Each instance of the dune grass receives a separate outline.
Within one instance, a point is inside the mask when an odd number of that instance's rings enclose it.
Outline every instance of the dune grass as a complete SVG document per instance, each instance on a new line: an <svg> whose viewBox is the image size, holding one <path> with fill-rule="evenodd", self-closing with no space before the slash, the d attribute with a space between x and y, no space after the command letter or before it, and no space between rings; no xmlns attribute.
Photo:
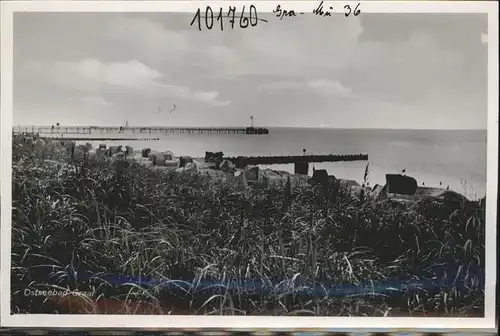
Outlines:
<svg viewBox="0 0 500 336"><path fill-rule="evenodd" d="M103 297L145 301L162 305L172 313L244 315L386 316L430 312L442 316L483 316L484 292L477 271L484 270L484 203L455 204L438 200L424 200L410 206L389 201L373 202L356 200L336 185L325 188L311 186L291 189L287 187L246 186L241 183L215 180L207 176L170 173L152 170L131 161L95 160L76 161L66 154L47 149L42 153L35 153L14 140L13 157L11 309L13 313L66 313L44 297L24 295L25 289L67 288L72 291L94 291L93 301ZM390 296L373 293L361 296L303 298L295 293L315 281L322 283L376 283L389 279L399 281L443 276L464 279L464 286ZM77 280L80 271L142 277L159 280L178 279L192 282L191 288L181 296L172 294L158 286L114 285L98 279L93 282ZM198 286L204 280L250 279L274 282L276 290L264 295L220 288L215 294L205 295Z"/></svg>

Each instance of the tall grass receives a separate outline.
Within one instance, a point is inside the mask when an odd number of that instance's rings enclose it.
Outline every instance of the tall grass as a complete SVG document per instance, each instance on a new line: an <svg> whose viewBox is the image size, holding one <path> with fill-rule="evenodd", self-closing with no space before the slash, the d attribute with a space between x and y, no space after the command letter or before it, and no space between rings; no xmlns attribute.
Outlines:
<svg viewBox="0 0 500 336"><path fill-rule="evenodd" d="M251 315L389 316L394 312L414 313L431 312L447 316L483 315L484 290L477 272L484 269L484 203L455 204L440 200L425 200L409 205L388 201L371 202L356 200L335 184L328 187L314 186L291 189L289 183L282 187L247 186L239 182L221 181L202 175L168 173L145 168L137 163L107 159L82 161L47 146L43 153L35 153L14 140L13 157L11 309L13 313L62 313L66 312L45 298L23 295L26 288L66 288L73 291L95 291L94 301L102 297L126 300L132 299L163 305L171 313ZM305 299L297 293L313 283L374 284L389 279L403 281L426 277L463 279L465 286L389 296L374 293L336 298L325 295ZM161 280L180 279L191 283L189 290L179 296L159 286L113 285L97 275L103 273ZM200 284L205 280L251 279L275 284L273 291L263 294L221 287L210 295L203 292ZM81 270L97 274L94 282L78 280Z"/></svg>

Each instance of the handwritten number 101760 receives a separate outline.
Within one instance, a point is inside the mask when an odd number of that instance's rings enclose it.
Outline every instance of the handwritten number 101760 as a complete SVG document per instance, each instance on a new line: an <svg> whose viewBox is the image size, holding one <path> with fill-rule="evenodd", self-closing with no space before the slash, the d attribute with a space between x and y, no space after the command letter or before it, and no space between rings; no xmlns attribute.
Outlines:
<svg viewBox="0 0 500 336"><path fill-rule="evenodd" d="M248 17L245 12L245 6L242 7L241 14L237 18L236 11L236 7L231 5L226 13L221 6L217 14L214 14L214 12L210 6L206 7L204 15L203 16L201 10L199 7L190 24L192 26L196 24L199 30L202 31L202 18L204 19L205 27L210 31L214 26L214 21L218 22L220 26L220 30L224 31L224 19L229 19L229 24L231 29L234 29L236 20L239 20L239 28L246 28L250 26L255 27L259 21L266 22L268 21L258 17L257 11L255 5L250 5L248 13Z"/></svg>

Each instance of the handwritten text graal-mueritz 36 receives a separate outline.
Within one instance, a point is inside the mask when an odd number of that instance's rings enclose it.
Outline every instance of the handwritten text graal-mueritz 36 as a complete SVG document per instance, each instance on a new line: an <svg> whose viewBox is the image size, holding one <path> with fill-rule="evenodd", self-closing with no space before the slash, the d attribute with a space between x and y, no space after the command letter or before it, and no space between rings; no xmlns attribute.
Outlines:
<svg viewBox="0 0 500 336"><path fill-rule="evenodd" d="M210 30L214 28L214 22L217 22L222 32L226 28L234 29L236 24L241 28L255 27L260 22L266 23L269 21L258 17L256 6L252 5L248 9L243 5L240 13L236 14L237 10L237 6L229 6L227 10L221 7L214 11L210 6L206 6L204 13L198 8L190 24L192 26L196 24L199 30L202 31L202 19L203 17L206 29ZM361 13L359 2L354 8L349 5L340 6L337 8L325 5L323 0L310 12L314 15L324 17L330 17L335 13L344 13L345 17L352 15L357 17ZM279 3L273 11L273 14L281 20L286 17L293 17L306 14L305 12L299 12L292 9L284 9ZM224 19L230 20L225 24Z"/></svg>

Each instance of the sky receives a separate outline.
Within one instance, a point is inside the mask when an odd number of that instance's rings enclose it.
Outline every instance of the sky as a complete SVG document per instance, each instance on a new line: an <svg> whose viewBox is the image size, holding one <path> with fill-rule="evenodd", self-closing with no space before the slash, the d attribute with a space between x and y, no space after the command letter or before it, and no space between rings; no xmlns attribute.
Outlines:
<svg viewBox="0 0 500 336"><path fill-rule="evenodd" d="M338 15L326 18L308 15L280 20L270 15L259 14L269 23L260 22L256 27L201 31L190 25L193 14L183 13L16 13L14 17L14 125L109 125L166 126L248 126L253 115L255 126L359 128L444 129L487 129L487 16L483 14L362 14L358 17ZM174 104L177 110L168 114Z"/></svg>

